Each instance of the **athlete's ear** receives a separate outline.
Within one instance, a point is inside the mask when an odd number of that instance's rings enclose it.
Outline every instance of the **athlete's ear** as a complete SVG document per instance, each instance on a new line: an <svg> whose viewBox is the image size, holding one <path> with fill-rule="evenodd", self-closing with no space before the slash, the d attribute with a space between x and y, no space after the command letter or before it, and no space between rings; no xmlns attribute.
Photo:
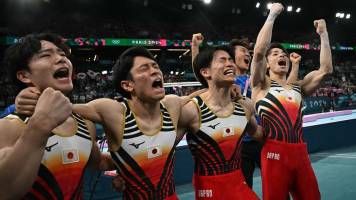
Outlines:
<svg viewBox="0 0 356 200"><path fill-rule="evenodd" d="M133 91L133 82L129 80L122 80L120 84L122 88L126 91L130 93Z"/></svg>
<svg viewBox="0 0 356 200"><path fill-rule="evenodd" d="M21 71L17 71L16 76L18 80L28 85L32 83L31 78L30 80L30 75L31 75L29 71L27 70L19 70Z"/></svg>
<svg viewBox="0 0 356 200"><path fill-rule="evenodd" d="M211 77L209 68L201 68L200 70L200 74L205 78L207 78L207 79Z"/></svg>

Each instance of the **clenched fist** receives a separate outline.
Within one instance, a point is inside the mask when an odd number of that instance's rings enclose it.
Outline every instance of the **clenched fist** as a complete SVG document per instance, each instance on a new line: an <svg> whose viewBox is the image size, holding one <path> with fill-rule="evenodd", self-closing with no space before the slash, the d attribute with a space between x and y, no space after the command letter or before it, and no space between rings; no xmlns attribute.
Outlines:
<svg viewBox="0 0 356 200"><path fill-rule="evenodd" d="M200 33L195 33L197 34L193 34L192 39L192 45L195 46L200 46L202 43L204 39L203 35Z"/></svg>
<svg viewBox="0 0 356 200"><path fill-rule="evenodd" d="M61 124L71 115L72 111L72 105L69 100L62 92L58 91L55 90L51 88L46 88L42 93L38 100L32 117L41 119L42 122L43 120L43 126L50 131L51 131L55 128Z"/></svg>
<svg viewBox="0 0 356 200"><path fill-rule="evenodd" d="M298 54L294 52L293 51L290 55L290 60L292 64L299 64L301 60L301 56Z"/></svg>
<svg viewBox="0 0 356 200"><path fill-rule="evenodd" d="M280 3L273 3L270 9L270 15L277 16L284 10L284 6Z"/></svg>
<svg viewBox="0 0 356 200"><path fill-rule="evenodd" d="M315 20L314 23L315 29L316 27L316 32L320 35L326 32L327 32L327 30L326 23L324 19L318 19L320 20Z"/></svg>

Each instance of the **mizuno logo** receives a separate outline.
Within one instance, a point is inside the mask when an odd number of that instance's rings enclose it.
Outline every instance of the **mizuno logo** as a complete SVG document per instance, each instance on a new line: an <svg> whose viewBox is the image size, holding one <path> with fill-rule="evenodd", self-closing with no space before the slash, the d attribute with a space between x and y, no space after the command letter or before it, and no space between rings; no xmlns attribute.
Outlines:
<svg viewBox="0 0 356 200"><path fill-rule="evenodd" d="M213 128L211 129L215 129L217 125L221 124L219 123L218 123L214 125L210 125L207 127Z"/></svg>
<svg viewBox="0 0 356 200"><path fill-rule="evenodd" d="M144 141L142 142L137 144L133 143L129 144L132 146L136 148L136 149L140 148L138 147L146 142Z"/></svg>
<svg viewBox="0 0 356 200"><path fill-rule="evenodd" d="M51 145L47 147L45 147L45 150L48 152L50 152L52 148L53 147L57 145L58 143L59 142L56 143Z"/></svg>
<svg viewBox="0 0 356 200"><path fill-rule="evenodd" d="M276 89L275 91L277 91L279 93L283 91L283 90Z"/></svg>

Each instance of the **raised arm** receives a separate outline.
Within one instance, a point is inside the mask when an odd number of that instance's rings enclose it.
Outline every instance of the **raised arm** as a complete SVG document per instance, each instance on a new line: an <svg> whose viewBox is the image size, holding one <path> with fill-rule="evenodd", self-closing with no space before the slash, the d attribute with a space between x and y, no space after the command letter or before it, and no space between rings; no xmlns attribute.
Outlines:
<svg viewBox="0 0 356 200"><path fill-rule="evenodd" d="M72 106L69 101L61 92L48 88L43 91L43 92L38 101L33 115L30 119L27 124L22 123L14 117L12 118L0 120L0 195L1 199L21 199L28 191L35 180L38 172L48 138L53 129L64 122L70 115L72 111Z"/></svg>
<svg viewBox="0 0 356 200"><path fill-rule="evenodd" d="M290 73L287 80L287 84L289 84L296 83L298 80L298 75L299 69L301 58L302 57L298 54L294 52L293 51L290 55L290 59L292 66Z"/></svg>
<svg viewBox="0 0 356 200"><path fill-rule="evenodd" d="M192 39L191 53L192 57L192 65L193 63L195 58L199 53L199 47L202 43L204 39L204 38L201 33L195 33L197 34L193 34Z"/></svg>
<svg viewBox="0 0 356 200"><path fill-rule="evenodd" d="M254 49L254 53L251 65L251 81L252 87L264 87L266 83L265 84L266 80L265 78L267 69L266 66L266 61L265 57L268 49L271 42L273 26L275 21L278 16L284 9L284 7L279 3L273 3L266 21L265 22L263 26L258 35Z"/></svg>
<svg viewBox="0 0 356 200"><path fill-rule="evenodd" d="M313 71L306 75L304 79L301 81L301 85L302 91L305 96L307 96L313 93L321 84L327 75L332 74L333 70L332 61L332 56L330 47L328 34L325 20L323 19L319 19L321 20L315 20L314 23L315 28L316 26L316 31L320 36L321 43L320 48L321 46L320 53L320 68L317 70Z"/></svg>

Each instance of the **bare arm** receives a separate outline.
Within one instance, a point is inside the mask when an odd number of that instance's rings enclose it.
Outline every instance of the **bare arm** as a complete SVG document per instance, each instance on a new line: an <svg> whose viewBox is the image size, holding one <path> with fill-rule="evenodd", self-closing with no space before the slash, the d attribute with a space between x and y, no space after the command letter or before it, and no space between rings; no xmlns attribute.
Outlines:
<svg viewBox="0 0 356 200"><path fill-rule="evenodd" d="M192 65L193 63L195 58L199 53L199 46L200 46L204 39L204 38L201 33L195 33L197 34L193 34L192 39L191 53L192 55Z"/></svg>
<svg viewBox="0 0 356 200"><path fill-rule="evenodd" d="M90 168L103 171L115 170L115 166L112 159L110 154L108 153L101 152L96 142L96 130L95 126L91 121L85 120L87 126L91 135L93 144L88 165Z"/></svg>
<svg viewBox="0 0 356 200"><path fill-rule="evenodd" d="M74 104L73 106L73 110L76 114L77 113L86 119L87 119L93 122L100 123L102 124L104 120L104 116L107 111L109 111L108 107L113 104L117 104L115 103L117 102L111 99L101 98L89 102L85 104Z"/></svg>
<svg viewBox="0 0 356 200"><path fill-rule="evenodd" d="M328 34L326 26L325 20L321 19L322 20L318 20L314 21L314 25L316 28L317 33L320 35L321 44L320 57L320 68L317 70L311 72L305 76L305 78L301 81L301 85L303 94L307 96L313 93L321 84L327 75L332 74L333 70L332 61L332 56L330 47Z"/></svg>
<svg viewBox="0 0 356 200"><path fill-rule="evenodd" d="M290 54L290 60L292 64L291 72L290 73L287 80L287 84L291 84L297 82L298 80L298 75L299 69L301 58L302 57L298 54L294 52Z"/></svg>
<svg viewBox="0 0 356 200"><path fill-rule="evenodd" d="M107 136L110 150L116 151L120 146L122 141L122 137L124 125L124 115L125 109L120 103L116 101L111 99L101 98L102 99L97 99L90 102L86 104L74 105L73 111L79 114L83 117L91 121L99 123L103 125L106 136Z"/></svg>
<svg viewBox="0 0 356 200"><path fill-rule="evenodd" d="M200 120L199 119L199 115L197 107L193 101L189 101L186 105L185 104L181 110L181 112L180 117L178 123L178 131L180 139L182 138L187 131L194 133L198 131L200 124L199 125Z"/></svg>
<svg viewBox="0 0 356 200"><path fill-rule="evenodd" d="M64 122L68 118L72 111L72 107L68 99L61 93L50 88L46 88L40 97L37 104L33 115L26 125L18 119L4 119L0 121L0 195L2 199L21 199L23 195L25 195L37 177L38 170L42 159L47 141L51 131L60 124Z"/></svg>
<svg viewBox="0 0 356 200"><path fill-rule="evenodd" d="M278 16L283 10L283 6L279 3L274 3L271 8L268 17L258 35L254 49L254 53L251 66L251 81L252 87L256 87L257 86L262 87L266 84L266 80L265 78L267 69L266 66L266 62L265 57L268 49L271 42L273 26L275 21Z"/></svg>
<svg viewBox="0 0 356 200"><path fill-rule="evenodd" d="M263 130L261 126L257 124L257 122L255 116L251 116L251 118L247 127L247 133L255 140L261 142L263 141L263 134L262 130Z"/></svg>
<svg viewBox="0 0 356 200"><path fill-rule="evenodd" d="M180 105L183 106L189 102L192 98L198 96L203 93L207 91L207 89L201 89L199 90L198 90L192 93L187 96L183 96L179 97L180 99Z"/></svg>
<svg viewBox="0 0 356 200"><path fill-rule="evenodd" d="M248 98L243 99L245 100L240 100L241 105L244 107L246 114L247 119L248 117L248 123L246 129L247 133L255 140L261 142L263 141L263 136L262 127L258 125L255 116L255 111L253 102Z"/></svg>

